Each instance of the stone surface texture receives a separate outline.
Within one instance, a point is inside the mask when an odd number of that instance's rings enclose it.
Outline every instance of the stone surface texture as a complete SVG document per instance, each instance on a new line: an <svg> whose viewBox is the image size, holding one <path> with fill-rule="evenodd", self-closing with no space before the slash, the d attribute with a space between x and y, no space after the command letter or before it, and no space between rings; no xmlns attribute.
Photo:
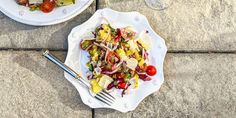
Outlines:
<svg viewBox="0 0 236 118"><path fill-rule="evenodd" d="M66 50L67 48L67 37L70 32L73 28L89 19L95 11L95 2L93 2L90 7L89 7L84 11L80 14L74 18L66 22L55 25L43 27L39 27L31 26L19 23L9 18L2 13L0 12L0 42L0 48L10 48L17 49L22 48L26 49L33 48L31 49L40 48L48 48L56 50Z"/></svg>
<svg viewBox="0 0 236 118"><path fill-rule="evenodd" d="M236 34L236 0L163 0L168 6L161 10L152 9L146 5L145 0L95 0L91 6L75 18L63 23L51 26L41 27L37 27L25 25L12 20L0 12L0 106L0 118L104 118L178 118L235 118L236 114L236 52ZM42 52L37 50L44 48L48 48L52 50L59 50L53 53L62 60L65 59L67 47L67 37L72 28L82 23L91 17L96 9L96 5L100 8L108 7L120 11L137 11L145 15L148 19L152 27L166 42L169 52L175 53L168 53L164 65L165 81L160 90L144 99L138 107L133 111L126 113L122 113L108 109L95 109L94 114L89 107L83 104L78 93L74 87L64 78L63 71L41 56ZM146 0L149 1L161 1L159 0ZM205 53L212 51L216 53Z"/></svg>
<svg viewBox="0 0 236 118"><path fill-rule="evenodd" d="M165 61L165 65L164 69L165 73L165 81L160 90L156 92L148 97L133 111L129 112L125 114L112 110L104 109L95 109L95 118L162 118L170 118L174 117L179 118L235 118L236 114L236 71L236 54L168 54Z"/></svg>
<svg viewBox="0 0 236 118"><path fill-rule="evenodd" d="M165 39L167 45L169 50L178 51L235 51L236 49L236 0L146 0L149 1L161 1L169 6L162 10L156 10L152 9L146 5L145 0L99 0L99 8L109 7L115 10L122 11L137 11L145 15L148 19L152 27L159 35Z"/></svg>
<svg viewBox="0 0 236 118"><path fill-rule="evenodd" d="M0 117L3 118L79 118L91 118L92 113L90 108L83 104L77 91L68 81L64 78L63 71L58 68L42 56L42 52L30 51L0 51L0 87L1 85L0 94ZM65 56L65 52L53 52L59 57L63 60Z"/></svg>

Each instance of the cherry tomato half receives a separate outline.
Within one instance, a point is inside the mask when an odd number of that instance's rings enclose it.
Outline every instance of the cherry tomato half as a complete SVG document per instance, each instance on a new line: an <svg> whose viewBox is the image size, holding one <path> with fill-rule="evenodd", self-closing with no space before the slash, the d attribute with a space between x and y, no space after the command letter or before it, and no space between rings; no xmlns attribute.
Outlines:
<svg viewBox="0 0 236 118"><path fill-rule="evenodd" d="M119 89L125 89L126 87L126 83L124 82L119 82L121 83L117 83L119 84L117 85Z"/></svg>
<svg viewBox="0 0 236 118"><path fill-rule="evenodd" d="M147 65L146 73L151 76L154 76L157 72L156 68L154 66L150 65L148 67Z"/></svg>
<svg viewBox="0 0 236 118"><path fill-rule="evenodd" d="M55 2L46 1L44 2L40 5L40 10L45 13L48 13L52 11L55 7Z"/></svg>

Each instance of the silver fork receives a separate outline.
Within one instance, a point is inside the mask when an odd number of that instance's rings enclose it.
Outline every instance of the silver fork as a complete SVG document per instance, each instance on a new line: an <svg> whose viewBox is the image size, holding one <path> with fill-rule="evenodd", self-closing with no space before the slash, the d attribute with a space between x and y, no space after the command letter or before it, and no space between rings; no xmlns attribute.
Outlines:
<svg viewBox="0 0 236 118"><path fill-rule="evenodd" d="M105 90L100 91L99 93L95 94L91 91L91 85L86 81L78 74L73 70L69 67L60 61L60 60L50 53L49 54L49 50L46 50L43 54L44 58L45 57L52 62L57 65L66 72L73 77L78 80L79 80L79 82L83 85L88 88L90 94L98 100L101 101L109 106L111 106L114 101L115 101L115 97L114 97Z"/></svg>

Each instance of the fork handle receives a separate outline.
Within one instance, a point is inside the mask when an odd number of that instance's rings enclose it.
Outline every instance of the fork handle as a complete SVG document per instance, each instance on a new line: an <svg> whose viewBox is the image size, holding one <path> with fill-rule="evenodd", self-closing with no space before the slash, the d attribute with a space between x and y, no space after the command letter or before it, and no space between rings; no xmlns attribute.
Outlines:
<svg viewBox="0 0 236 118"><path fill-rule="evenodd" d="M45 57L52 62L57 65L66 72L73 77L79 80L79 82L83 84L87 87L90 88L90 84L88 82L81 78L82 77L73 70L62 62L60 60L50 53L49 54L49 50L46 50L43 54L44 58Z"/></svg>

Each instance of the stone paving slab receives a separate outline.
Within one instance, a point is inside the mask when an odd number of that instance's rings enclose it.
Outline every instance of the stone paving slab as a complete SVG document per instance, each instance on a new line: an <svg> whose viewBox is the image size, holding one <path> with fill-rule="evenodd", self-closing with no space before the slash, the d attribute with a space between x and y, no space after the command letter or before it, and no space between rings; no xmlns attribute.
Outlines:
<svg viewBox="0 0 236 118"><path fill-rule="evenodd" d="M56 50L62 50L60 49L66 50L67 48L67 37L70 32L72 28L84 22L91 17L95 10L96 2L95 4L95 0L90 6L89 8L88 8L79 15L74 18L73 19L63 23L55 25L43 27L38 27L26 25L17 22L9 18L2 13L0 11L0 43L0 48L48 48Z"/></svg>
<svg viewBox="0 0 236 118"><path fill-rule="evenodd" d="M58 68L53 64L41 56L42 52L32 51L0 51L0 90L0 117L3 118L92 118L92 113L90 108L83 104L76 89L64 78L63 71ZM64 52L53 52L63 60L64 60L65 54Z"/></svg>
<svg viewBox="0 0 236 118"><path fill-rule="evenodd" d="M176 51L236 51L236 0L155 0L158 1L162 1L169 6L163 10L154 10L149 7L145 4L144 0L99 0L99 8L109 7L115 10L122 11L138 11L146 16L154 29L160 36L164 38L167 44L169 50ZM146 0L149 1L156 1L154 0Z"/></svg>
<svg viewBox="0 0 236 118"><path fill-rule="evenodd" d="M113 110L103 109L95 109L95 118L173 118L171 117L180 118L212 118L210 117L219 118L235 118L236 114L236 71L236 54L177 54L169 53L166 58L164 67L165 75L165 81L160 90L145 99L138 107L135 111L129 112L124 114Z"/></svg>

